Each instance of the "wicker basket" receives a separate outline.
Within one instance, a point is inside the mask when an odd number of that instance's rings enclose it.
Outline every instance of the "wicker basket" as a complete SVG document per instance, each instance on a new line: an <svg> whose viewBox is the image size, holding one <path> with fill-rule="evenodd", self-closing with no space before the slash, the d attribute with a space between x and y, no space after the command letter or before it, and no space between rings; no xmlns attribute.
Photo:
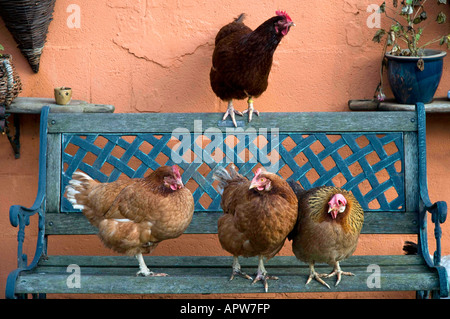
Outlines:
<svg viewBox="0 0 450 319"><path fill-rule="evenodd" d="M4 105L8 109L12 101L18 96L22 89L22 85L19 76L14 67L12 63L12 57L4 53L0 58L0 105Z"/></svg>
<svg viewBox="0 0 450 319"><path fill-rule="evenodd" d="M52 20L52 15L54 8L55 0L0 0L0 15L4 21L6 26L13 36L18 45L22 53L27 59L33 71L37 73L39 69L40 58L45 44L49 25Z"/></svg>

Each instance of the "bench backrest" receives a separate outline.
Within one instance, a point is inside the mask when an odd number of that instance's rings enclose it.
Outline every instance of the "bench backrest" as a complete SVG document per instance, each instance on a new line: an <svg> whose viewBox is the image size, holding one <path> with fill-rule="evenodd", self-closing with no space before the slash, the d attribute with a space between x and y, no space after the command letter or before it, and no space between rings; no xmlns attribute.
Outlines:
<svg viewBox="0 0 450 319"><path fill-rule="evenodd" d="M217 233L217 219L221 216L220 197L212 176L216 165L227 166L233 162L241 174L251 179L256 168L261 166L288 179L298 180L305 189L322 185L336 185L352 191L366 212L363 233L388 233L413 234L418 232L419 191L418 144L418 121L416 112L377 112L263 113L249 124L246 120L238 121L238 128L234 128L230 121L221 121L221 114L215 113L117 114L90 114L50 113L46 119L44 115L42 120L47 122L47 132L41 132L41 138L47 138L46 207L46 234L93 234L97 232L79 211L75 210L64 196L64 189L74 171L81 170L100 182L107 182L122 178L142 177L161 165L177 165L181 168L183 181L192 192L195 200L195 215L186 233Z"/></svg>

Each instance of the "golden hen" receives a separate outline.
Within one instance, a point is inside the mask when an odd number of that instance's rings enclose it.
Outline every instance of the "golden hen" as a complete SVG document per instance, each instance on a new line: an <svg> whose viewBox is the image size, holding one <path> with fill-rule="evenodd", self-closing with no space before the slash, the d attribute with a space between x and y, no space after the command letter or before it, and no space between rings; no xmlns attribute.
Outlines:
<svg viewBox="0 0 450 319"><path fill-rule="evenodd" d="M119 253L135 256L138 260L140 268L136 275L151 276L165 276L165 273L152 273L145 264L142 254L151 253L161 241L180 236L190 224L194 209L194 202L192 194L188 189L184 187L178 167L161 166L145 177L126 180L119 180L109 183L101 183L94 180L83 172L75 172L66 189L68 199L76 209L81 209L91 224L99 229L98 235L105 246Z"/></svg>
<svg viewBox="0 0 450 319"><path fill-rule="evenodd" d="M293 240L292 247L295 256L300 260L309 264L310 272L307 284L314 278L326 287L331 288L320 278L325 277L337 276L336 286L340 283L342 275L355 275L349 272L343 272L340 267L339 262L351 256L355 250L364 220L364 211L359 203L351 193L341 188L328 186L313 188L306 191L296 182L288 181L297 196L299 213L297 223L293 231L289 234L288 239ZM327 263L335 269L329 274L318 274L314 268L316 262Z"/></svg>
<svg viewBox="0 0 450 319"><path fill-rule="evenodd" d="M233 255L232 280L236 274L248 279L253 279L242 271L238 260L239 256L248 257L255 256L259 257L258 269L253 284L257 281L262 281L266 292L268 291L268 279L279 279L268 275L264 265L263 257L269 259L275 256L282 247L287 236L293 228L296 222L298 209L296 196L286 181L279 176L261 169L257 170L251 182L241 175L232 167L229 173L222 167L218 167L214 173L214 179L219 181L219 191L222 195L221 205L224 213L218 221L218 235L221 246L227 251Z"/></svg>

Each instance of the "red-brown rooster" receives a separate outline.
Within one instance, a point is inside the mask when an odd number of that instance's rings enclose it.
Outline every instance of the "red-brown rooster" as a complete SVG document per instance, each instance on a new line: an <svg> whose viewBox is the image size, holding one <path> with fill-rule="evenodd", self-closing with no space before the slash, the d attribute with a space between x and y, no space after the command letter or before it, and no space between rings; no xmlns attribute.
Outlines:
<svg viewBox="0 0 450 319"><path fill-rule="evenodd" d="M269 259L276 255L282 247L287 236L294 227L297 217L297 198L287 182L277 175L260 169L257 170L251 182L241 175L232 167L229 174L223 167L218 167L214 173L214 178L219 181L219 190L222 194L221 205L224 213L218 221L218 235L221 246L227 251L233 255L232 280L236 274L248 279L253 279L242 271L238 260L239 256L248 257L255 256L259 257L258 269L253 284L257 281L262 281L266 292L268 291L267 279L279 279L268 275L264 265L263 257Z"/></svg>
<svg viewBox="0 0 450 319"><path fill-rule="evenodd" d="M291 26L295 25L287 13L282 11L276 11L276 15L263 23L253 31L243 23L245 14L241 14L237 19L221 28L215 38L215 48L212 58L212 67L210 73L210 81L212 89L219 98L228 102L228 108L223 117L224 121L229 114L234 125L237 126L234 114L243 115L233 108L232 99L248 99L248 109L243 112L249 112L249 122L251 121L253 112L259 116L259 112L253 108L253 97L258 97L267 89L268 79L272 64L273 55L282 38L287 34Z"/></svg>
<svg viewBox="0 0 450 319"><path fill-rule="evenodd" d="M140 268L136 275L151 276L165 276L165 273L152 273L145 264L142 254L152 253L160 241L177 237L181 235L189 225L193 215L194 207L194 201L191 192L183 185L178 167L161 166L146 177L126 180L119 180L109 183L99 183L87 175L81 172L75 172L66 189L67 197L75 209L81 209L91 224L99 229L98 234L104 245L119 253L136 256Z"/></svg>
<svg viewBox="0 0 450 319"><path fill-rule="evenodd" d="M288 238L293 240L292 248L295 255L299 260L309 264L310 272L307 284L314 278L325 286L331 288L320 277L337 276L336 286L340 283L342 275L355 275L349 272L343 272L340 267L339 262L351 256L356 249L357 243L364 221L364 212L360 204L351 193L341 188L328 186L313 188L305 192L297 182L288 181L297 196L299 212L297 224ZM317 261L327 263L335 269L329 274L318 274L313 267Z"/></svg>

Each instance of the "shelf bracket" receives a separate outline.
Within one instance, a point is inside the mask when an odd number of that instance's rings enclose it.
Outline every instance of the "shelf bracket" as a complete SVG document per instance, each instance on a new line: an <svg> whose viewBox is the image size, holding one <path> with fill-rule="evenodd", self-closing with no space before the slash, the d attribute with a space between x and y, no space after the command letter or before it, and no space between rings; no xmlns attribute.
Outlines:
<svg viewBox="0 0 450 319"><path fill-rule="evenodd" d="M4 105L0 105L0 130L2 135L6 135L11 145L15 155L15 158L18 159L20 158L20 119L19 114L14 114L13 118L14 132L14 136L11 135L8 118L12 115L7 113Z"/></svg>

